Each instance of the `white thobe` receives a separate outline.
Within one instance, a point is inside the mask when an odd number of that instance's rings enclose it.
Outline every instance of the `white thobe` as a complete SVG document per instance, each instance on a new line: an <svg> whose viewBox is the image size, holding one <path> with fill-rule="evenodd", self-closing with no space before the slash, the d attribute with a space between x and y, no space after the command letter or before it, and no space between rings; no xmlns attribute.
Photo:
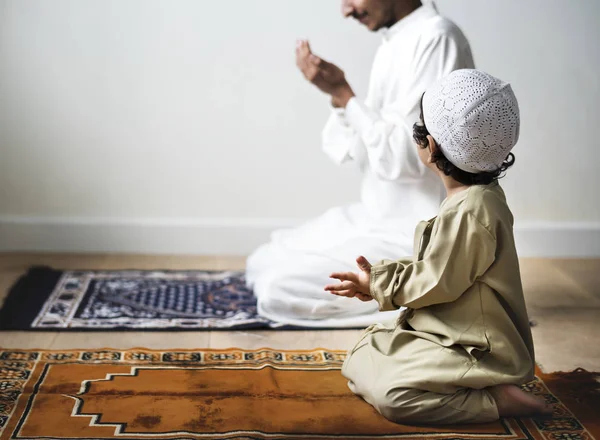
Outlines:
<svg viewBox="0 0 600 440"><path fill-rule="evenodd" d="M344 110L333 110L323 132L323 150L336 164L353 163L362 171L361 203L330 209L321 216L297 228L275 231L270 242L260 247L247 259L246 281L257 297L259 314L274 321L308 327L359 327L395 317L399 311L380 313L376 301L365 302L333 295L323 289L333 281L328 278L331 272L358 270L355 262L356 256L363 255L371 261L394 259L411 254L413 230L418 220L434 217L443 198L443 190L438 177L420 162L412 135L412 125L419 120L421 96L431 84L456 69L474 67L468 41L455 24L439 15L433 5L424 5L383 32L383 41L376 54L373 64L367 98L363 101L355 97L350 100Z"/></svg>

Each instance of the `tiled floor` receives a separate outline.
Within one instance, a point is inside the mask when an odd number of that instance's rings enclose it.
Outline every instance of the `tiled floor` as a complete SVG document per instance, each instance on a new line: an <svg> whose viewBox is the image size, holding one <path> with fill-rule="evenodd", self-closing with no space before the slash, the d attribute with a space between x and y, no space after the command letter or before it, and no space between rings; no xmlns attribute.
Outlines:
<svg viewBox="0 0 600 440"><path fill-rule="evenodd" d="M577 260L523 259L521 263L523 280L530 318L535 322L533 330L537 359L545 371L566 371L579 367L600 372L600 259ZM230 347L251 348L267 347L283 349L326 347L333 349L348 349L360 334L359 330L309 330L303 331L159 332L88 332L84 333L38 332L0 332L0 347L54 349L79 348L129 348L133 347L164 348L226 348ZM0 254L0 302L14 281L31 265L45 265L60 269L166 269L243 270L245 261L242 257L216 257L89 255L41 254Z"/></svg>

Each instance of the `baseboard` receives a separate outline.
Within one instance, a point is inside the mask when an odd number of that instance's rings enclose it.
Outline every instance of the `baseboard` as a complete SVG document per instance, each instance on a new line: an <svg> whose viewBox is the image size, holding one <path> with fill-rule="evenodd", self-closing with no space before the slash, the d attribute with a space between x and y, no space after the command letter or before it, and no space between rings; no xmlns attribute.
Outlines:
<svg viewBox="0 0 600 440"><path fill-rule="evenodd" d="M302 222L297 219L275 219L264 218L252 219L218 218L201 220L189 219L125 219L81 218L37 218L17 216L0 216L0 251L31 252L121 253L213 255L247 255L258 246L268 240L271 232L276 229L296 226ZM525 257L600 257L600 223L557 223L525 223L516 225L515 234L519 255Z"/></svg>
<svg viewBox="0 0 600 440"><path fill-rule="evenodd" d="M245 219L217 218L201 220L191 219L153 219L141 218L123 219L101 218L35 218L11 216L0 216L0 251L43 252L166 254L197 255L248 255L259 245L268 241L272 230L297 225L300 221L292 219Z"/></svg>
<svg viewBox="0 0 600 440"><path fill-rule="evenodd" d="M590 258L600 257L600 222L530 222L515 225L515 239L519 255L523 257Z"/></svg>

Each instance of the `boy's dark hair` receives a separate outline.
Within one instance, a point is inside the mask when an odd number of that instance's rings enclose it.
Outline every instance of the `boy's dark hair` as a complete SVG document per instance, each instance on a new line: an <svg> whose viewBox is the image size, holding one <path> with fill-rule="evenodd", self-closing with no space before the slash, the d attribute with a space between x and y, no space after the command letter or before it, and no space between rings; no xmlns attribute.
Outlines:
<svg viewBox="0 0 600 440"><path fill-rule="evenodd" d="M497 170L490 172L471 173L462 170L450 162L444 155L439 147L432 156L432 160L436 165L444 174L465 185L486 185L500 178L504 177L503 173L515 163L515 157L513 153L509 153L501 166ZM423 115L422 96L420 104L420 122L413 124L413 137L416 143L422 148L427 148L428 144L427 136L430 134L425 125Z"/></svg>

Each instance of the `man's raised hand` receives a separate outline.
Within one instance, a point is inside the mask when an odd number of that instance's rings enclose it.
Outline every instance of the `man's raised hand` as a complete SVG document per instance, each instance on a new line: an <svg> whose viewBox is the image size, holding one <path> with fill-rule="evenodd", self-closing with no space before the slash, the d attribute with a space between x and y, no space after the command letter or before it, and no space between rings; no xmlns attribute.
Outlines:
<svg viewBox="0 0 600 440"><path fill-rule="evenodd" d="M345 107L347 103L354 95L352 90L345 77L344 71L337 66L313 54L308 41L304 40L298 40L296 47L296 63L306 79L320 89L324 93L331 95L332 99L332 104L337 107Z"/></svg>

